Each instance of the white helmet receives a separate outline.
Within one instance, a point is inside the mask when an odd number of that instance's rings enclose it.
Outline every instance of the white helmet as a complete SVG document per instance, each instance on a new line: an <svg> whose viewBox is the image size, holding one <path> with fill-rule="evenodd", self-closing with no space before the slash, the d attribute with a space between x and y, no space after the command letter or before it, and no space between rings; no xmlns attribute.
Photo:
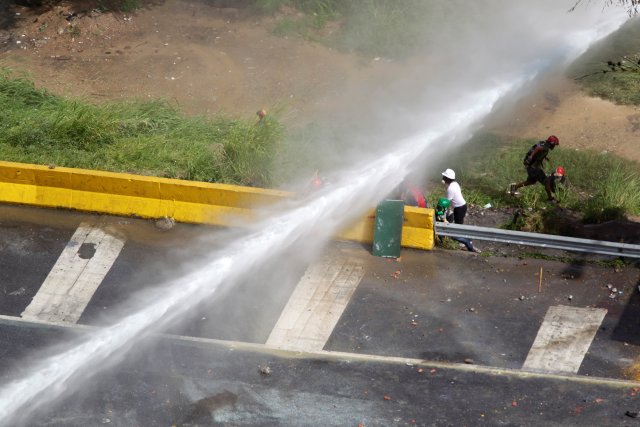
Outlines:
<svg viewBox="0 0 640 427"><path fill-rule="evenodd" d="M452 180L455 180L455 172L451 169L447 169L441 174L445 177Z"/></svg>

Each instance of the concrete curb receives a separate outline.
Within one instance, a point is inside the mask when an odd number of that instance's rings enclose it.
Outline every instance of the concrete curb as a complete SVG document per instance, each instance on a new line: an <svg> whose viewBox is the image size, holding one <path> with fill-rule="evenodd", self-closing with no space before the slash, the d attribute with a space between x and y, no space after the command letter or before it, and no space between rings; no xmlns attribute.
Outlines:
<svg viewBox="0 0 640 427"><path fill-rule="evenodd" d="M260 211L292 197L293 193L283 191L231 185L189 181L129 174L60 167L52 167L0 161L0 202L54 208L60 208L122 216L133 216L143 218L158 218L169 217L179 222L226 226L240 226L256 220ZM403 227L402 246L420 249L432 249L434 244L433 210L405 207L405 222ZM374 221L374 209L368 217L354 223L336 236L341 239L371 243L373 239Z"/></svg>

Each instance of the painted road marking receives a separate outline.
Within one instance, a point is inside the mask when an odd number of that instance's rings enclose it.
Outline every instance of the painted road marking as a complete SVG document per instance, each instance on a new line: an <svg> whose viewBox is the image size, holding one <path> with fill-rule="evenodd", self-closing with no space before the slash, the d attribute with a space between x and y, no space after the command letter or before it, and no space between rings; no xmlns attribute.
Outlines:
<svg viewBox="0 0 640 427"><path fill-rule="evenodd" d="M526 371L518 369L442 361L379 355L320 350L312 352L305 352L306 357L324 361L378 363L449 370L460 372L471 372L498 377L502 376L511 378L528 379L545 379L560 380L567 383L608 386L628 390L635 387L640 387L640 381L611 378L584 376L569 374ZM271 357L297 357L301 354L297 351L290 352L284 349L274 349L263 344L167 334L160 333L151 335L161 338L185 342L192 342L213 347L222 347L234 351L240 351L253 352ZM67 323L54 323L42 321L26 320L11 316L0 315L0 324L12 326L25 324L34 325L43 325L48 329L51 325L62 329L89 332L104 329L97 326Z"/></svg>
<svg viewBox="0 0 640 427"><path fill-rule="evenodd" d="M267 346L290 350L309 351L319 351L323 349L340 317L344 311L354 291L364 275L364 268L360 261L345 255L327 256L309 266L292 294L266 343Z"/></svg>
<svg viewBox="0 0 640 427"><path fill-rule="evenodd" d="M595 308L583 308L563 306L555 306L549 308L522 369L538 371L564 373L577 373L585 355L606 313L607 309Z"/></svg>
<svg viewBox="0 0 640 427"><path fill-rule="evenodd" d="M59 258L30 304L21 315L23 319L53 322L77 322L100 284L115 261L124 245L125 239L107 231L104 226L83 222L78 228L62 252Z"/></svg>

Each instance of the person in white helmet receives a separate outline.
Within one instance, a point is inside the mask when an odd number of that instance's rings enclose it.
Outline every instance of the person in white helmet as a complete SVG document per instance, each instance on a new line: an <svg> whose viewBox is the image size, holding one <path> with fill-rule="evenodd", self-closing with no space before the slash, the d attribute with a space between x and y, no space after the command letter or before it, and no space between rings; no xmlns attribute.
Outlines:
<svg viewBox="0 0 640 427"><path fill-rule="evenodd" d="M451 169L446 169L442 174L442 181L446 187L446 198L450 200L453 211L453 222L457 224L463 224L465 216L466 216L467 208L466 202L462 194L461 188L459 184L455 179L455 172Z"/></svg>
<svg viewBox="0 0 640 427"><path fill-rule="evenodd" d="M446 187L446 194L445 198L449 200L453 211L452 218L447 218L447 221L463 225L467 210L467 204L462 194L461 187L455 179L455 172L451 169L446 169L442 174L442 181ZM465 238L452 238L466 246L468 251L475 252L481 252L475 248L470 240Z"/></svg>

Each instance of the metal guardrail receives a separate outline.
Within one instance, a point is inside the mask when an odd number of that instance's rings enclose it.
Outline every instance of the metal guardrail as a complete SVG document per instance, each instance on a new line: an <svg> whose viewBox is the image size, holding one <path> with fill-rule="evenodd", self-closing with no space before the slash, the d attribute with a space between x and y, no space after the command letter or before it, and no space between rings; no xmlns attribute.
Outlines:
<svg viewBox="0 0 640 427"><path fill-rule="evenodd" d="M436 234L442 236L461 237L478 240L484 240L498 242L565 250L569 251L634 258L640 258L640 245L568 237L553 235L515 231L492 228L455 224L437 222L435 226Z"/></svg>

